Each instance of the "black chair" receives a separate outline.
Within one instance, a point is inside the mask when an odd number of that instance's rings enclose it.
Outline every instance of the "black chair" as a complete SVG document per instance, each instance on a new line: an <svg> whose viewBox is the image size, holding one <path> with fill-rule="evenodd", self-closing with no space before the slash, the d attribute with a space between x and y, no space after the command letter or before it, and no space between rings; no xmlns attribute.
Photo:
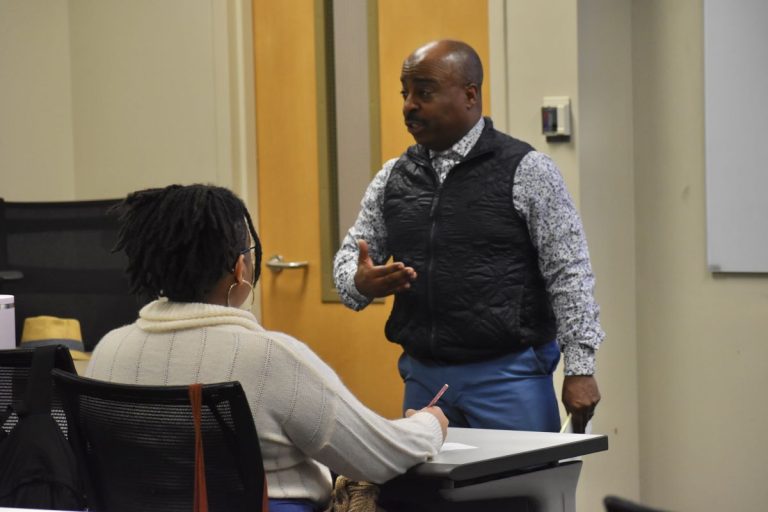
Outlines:
<svg viewBox="0 0 768 512"><path fill-rule="evenodd" d="M106 213L118 200L55 202L7 202L0 199L0 293L15 295L17 346L22 334L24 319L31 316L48 315L79 320L86 350L90 351L102 336L112 329L133 322L141 305L129 292L129 284L124 271L128 261L123 253L112 253L119 227L116 217Z"/></svg>
<svg viewBox="0 0 768 512"><path fill-rule="evenodd" d="M89 510L94 511L124 512L182 511L187 512L193 509L195 457L195 434L188 386L143 386L105 382L74 376L54 369L54 381L63 397L64 405L70 424L70 439L86 476ZM203 385L202 390L202 433L209 511L260 511L265 497L264 472L258 438L249 406L242 388L238 382Z"/></svg>
<svg viewBox="0 0 768 512"><path fill-rule="evenodd" d="M665 512L663 510L642 505L620 497L609 495L604 498L604 504L606 512Z"/></svg>
<svg viewBox="0 0 768 512"><path fill-rule="evenodd" d="M24 399L35 349L21 349L0 350L0 413L6 411L9 406ZM68 427L60 396L54 385L52 392L51 413L64 434L68 436ZM59 345L55 351L54 367L71 374L77 374L70 354L66 347ZM7 433L17 424L18 420L16 413L12 412L2 427Z"/></svg>

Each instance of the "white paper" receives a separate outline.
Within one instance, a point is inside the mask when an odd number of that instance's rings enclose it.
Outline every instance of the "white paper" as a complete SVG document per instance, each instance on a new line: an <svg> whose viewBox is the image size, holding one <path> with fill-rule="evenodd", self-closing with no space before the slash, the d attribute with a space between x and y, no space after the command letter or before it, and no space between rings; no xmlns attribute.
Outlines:
<svg viewBox="0 0 768 512"><path fill-rule="evenodd" d="M573 433L573 425L569 414L569 416L566 419L561 429L561 433ZM592 421L591 419L586 423L584 434L592 434Z"/></svg>
<svg viewBox="0 0 768 512"><path fill-rule="evenodd" d="M573 433L572 421L570 415L569 415L566 420L561 429L561 433ZM590 419L585 426L585 430L584 434L591 434L592 430L592 420ZM582 457L573 457L575 458L564 459L559 462L574 461L580 461Z"/></svg>
<svg viewBox="0 0 768 512"><path fill-rule="evenodd" d="M447 442L442 445L440 452L442 452L471 449L476 449L477 447L460 443L451 442Z"/></svg>

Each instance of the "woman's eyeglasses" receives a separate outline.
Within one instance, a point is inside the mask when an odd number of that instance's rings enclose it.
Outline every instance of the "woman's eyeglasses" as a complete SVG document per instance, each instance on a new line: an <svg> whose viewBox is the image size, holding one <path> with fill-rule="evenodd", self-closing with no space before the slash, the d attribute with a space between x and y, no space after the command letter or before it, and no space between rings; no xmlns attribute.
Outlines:
<svg viewBox="0 0 768 512"><path fill-rule="evenodd" d="M250 247L241 251L240 250L240 254L250 254L251 264L253 266L255 266L256 259L255 256L255 252L257 247L258 246L254 245ZM257 272L254 270L252 273L252 285L255 285Z"/></svg>
<svg viewBox="0 0 768 512"><path fill-rule="evenodd" d="M257 247L258 246L254 245L250 247L239 252L244 255L250 253L252 263L255 262L255 252Z"/></svg>

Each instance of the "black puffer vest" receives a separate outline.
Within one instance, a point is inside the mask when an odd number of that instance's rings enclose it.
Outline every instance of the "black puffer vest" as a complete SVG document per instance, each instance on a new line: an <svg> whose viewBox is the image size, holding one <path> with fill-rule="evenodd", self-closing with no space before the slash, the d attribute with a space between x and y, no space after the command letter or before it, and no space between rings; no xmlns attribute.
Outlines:
<svg viewBox="0 0 768 512"><path fill-rule="evenodd" d="M492 128L491 120L486 117L483 133L466 158L452 169L441 186L430 163L428 151L420 145L411 146L400 158L392 170L385 188L384 213L388 236L387 243L395 261L401 261L417 271L418 277L408 291L397 294L385 331L387 339L402 345L408 354L418 359L451 363L483 360L554 340L556 335L555 319L537 262L537 252L531 243L526 224L513 207L512 189L515 172L521 160L533 148Z"/></svg>

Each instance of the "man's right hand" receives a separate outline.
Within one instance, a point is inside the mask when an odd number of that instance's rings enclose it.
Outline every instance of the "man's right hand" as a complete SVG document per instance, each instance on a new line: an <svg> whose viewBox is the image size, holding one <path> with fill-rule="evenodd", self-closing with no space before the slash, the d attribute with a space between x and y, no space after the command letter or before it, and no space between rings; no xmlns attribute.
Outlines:
<svg viewBox="0 0 768 512"><path fill-rule="evenodd" d="M384 297L408 289L417 276L416 271L411 267L407 267L401 262L395 262L385 265L374 266L368 252L368 244L363 240L358 240L359 255L357 271L354 278L354 282L358 292L369 298Z"/></svg>

